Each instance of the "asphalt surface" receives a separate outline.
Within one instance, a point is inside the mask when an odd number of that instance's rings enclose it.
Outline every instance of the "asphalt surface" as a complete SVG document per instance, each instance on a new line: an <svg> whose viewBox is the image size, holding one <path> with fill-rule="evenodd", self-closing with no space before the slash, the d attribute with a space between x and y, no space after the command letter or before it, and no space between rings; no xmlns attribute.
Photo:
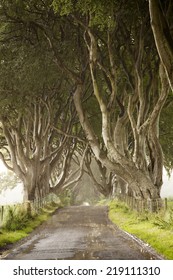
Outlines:
<svg viewBox="0 0 173 280"><path fill-rule="evenodd" d="M114 225L108 218L108 211L107 207L101 206L94 207L90 206L81 206L77 207L69 207L57 210L51 218L34 231L31 235L20 242L9 251L4 253L2 259L19 260L68 260L90 260L94 259L109 260L138 260L161 259L161 257L151 248L137 239L124 232Z"/></svg>

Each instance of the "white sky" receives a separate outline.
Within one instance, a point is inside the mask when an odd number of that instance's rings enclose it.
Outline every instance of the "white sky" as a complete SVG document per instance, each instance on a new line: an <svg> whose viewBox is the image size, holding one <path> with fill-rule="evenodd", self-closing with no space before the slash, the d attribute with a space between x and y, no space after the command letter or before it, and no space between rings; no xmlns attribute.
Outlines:
<svg viewBox="0 0 173 280"><path fill-rule="evenodd" d="M19 183L14 189L10 190L2 191L0 194L0 205L12 204L19 203L23 201L23 188L22 183ZM8 171L4 165L0 159L0 174L6 172Z"/></svg>
<svg viewBox="0 0 173 280"><path fill-rule="evenodd" d="M165 169L163 171L163 184L161 190L161 197L173 197L173 171L170 177L169 178Z"/></svg>
<svg viewBox="0 0 173 280"><path fill-rule="evenodd" d="M1 159L0 160L0 173L4 172L8 171L7 170L3 163Z"/></svg>

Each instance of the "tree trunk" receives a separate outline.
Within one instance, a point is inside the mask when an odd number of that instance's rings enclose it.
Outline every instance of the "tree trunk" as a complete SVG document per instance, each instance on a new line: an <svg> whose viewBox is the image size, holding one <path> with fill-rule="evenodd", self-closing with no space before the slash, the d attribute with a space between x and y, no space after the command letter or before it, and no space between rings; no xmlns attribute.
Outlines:
<svg viewBox="0 0 173 280"><path fill-rule="evenodd" d="M160 197L159 191L155 185L154 185L149 177L136 167L134 163L129 160L124 156L116 151L111 142L107 140L107 154L101 151L99 143L97 138L94 133L87 117L83 110L80 98L82 94L82 86L78 85L75 92L74 97L74 101L79 118L82 126L86 134L87 138L94 153L97 159L109 170L124 180L128 184L128 188L132 190L136 198L151 199L159 199Z"/></svg>
<svg viewBox="0 0 173 280"><path fill-rule="evenodd" d="M159 0L149 0L149 8L151 21L151 25L157 49L159 56L165 68L168 80L172 90L173 92L173 39L171 35L169 26L165 16L163 13Z"/></svg>
<svg viewBox="0 0 173 280"><path fill-rule="evenodd" d="M35 167L34 168L34 163L32 166L28 167L28 171L23 181L24 187L24 200L28 201L32 201L36 198L42 199L44 197L49 193L49 177L50 179L49 172L49 167L45 168L44 172L42 174L41 170Z"/></svg>

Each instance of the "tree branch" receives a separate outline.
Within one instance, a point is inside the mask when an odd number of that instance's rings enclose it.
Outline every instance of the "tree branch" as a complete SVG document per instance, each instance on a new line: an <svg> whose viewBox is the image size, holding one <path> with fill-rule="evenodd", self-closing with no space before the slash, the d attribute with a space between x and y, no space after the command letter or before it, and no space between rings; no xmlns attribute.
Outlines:
<svg viewBox="0 0 173 280"><path fill-rule="evenodd" d="M5 159L3 154L2 153L1 151L0 153L0 158L7 169L10 169L8 170L14 171L13 168L8 165Z"/></svg>

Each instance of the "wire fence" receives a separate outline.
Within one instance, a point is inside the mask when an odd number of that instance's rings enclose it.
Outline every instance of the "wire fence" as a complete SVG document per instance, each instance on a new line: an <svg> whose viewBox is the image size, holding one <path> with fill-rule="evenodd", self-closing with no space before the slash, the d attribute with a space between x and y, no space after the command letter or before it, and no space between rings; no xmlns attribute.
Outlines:
<svg viewBox="0 0 173 280"><path fill-rule="evenodd" d="M165 199L158 198L160 199L139 199L126 195L120 195L118 198L122 201L126 203L130 208L139 212L149 211L150 212L157 212L164 207L166 210L167 206L167 201L166 197Z"/></svg>
<svg viewBox="0 0 173 280"><path fill-rule="evenodd" d="M58 203L59 202L56 196L52 194L49 194L49 195L43 198L38 198L32 201L27 201L23 203L20 203L12 205L0 205L0 228L1 228L9 213L10 209L17 215L17 213L25 212L29 212L33 214L38 214L40 210L41 209L50 204L54 202ZM145 200L141 199L137 199L133 197L127 195L123 195L121 194L118 198L120 199L118 200L125 202L130 208L139 212L143 212L146 210L152 212L156 212L160 210L160 209L164 207L166 211L168 206L167 199L168 198L162 199L151 199Z"/></svg>
<svg viewBox="0 0 173 280"><path fill-rule="evenodd" d="M29 212L33 214L38 214L40 210L41 209L50 204L54 202L57 202L57 200L54 195L51 194L46 197L42 198L38 198L32 201L27 201L22 203L18 203L13 205L0 205L0 227L2 227L5 221L8 216L9 211L12 210L17 216L17 213L25 213Z"/></svg>

